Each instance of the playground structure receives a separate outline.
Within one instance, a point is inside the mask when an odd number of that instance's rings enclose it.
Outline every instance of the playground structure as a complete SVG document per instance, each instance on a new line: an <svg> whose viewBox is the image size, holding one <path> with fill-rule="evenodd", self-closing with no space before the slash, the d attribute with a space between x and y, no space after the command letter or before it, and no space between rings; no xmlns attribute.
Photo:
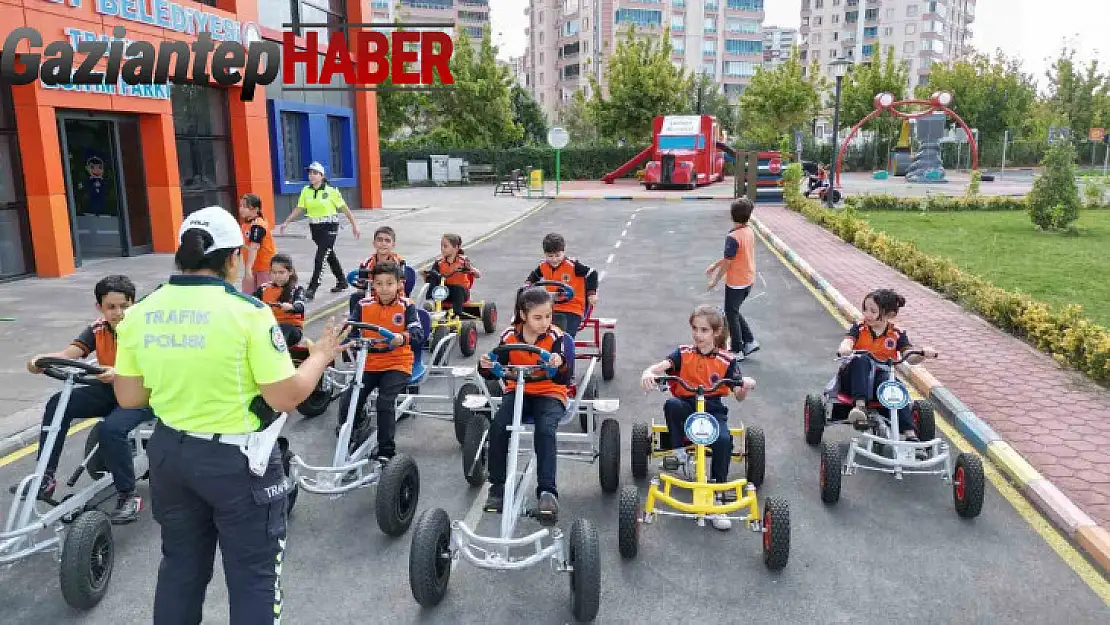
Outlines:
<svg viewBox="0 0 1110 625"><path fill-rule="evenodd" d="M888 171L891 176L905 176L913 160L913 155L911 147L910 128L910 124L908 119L903 119L902 121L899 139L896 145L891 149L888 160Z"/></svg>
<svg viewBox="0 0 1110 625"><path fill-rule="evenodd" d="M724 142L721 129L715 117L708 115L689 115L685 116L658 116L654 118L652 144L620 167L604 176L602 181L610 185L646 161L643 183L647 190L676 186L692 189L724 180L725 153L735 159L737 153Z"/></svg>

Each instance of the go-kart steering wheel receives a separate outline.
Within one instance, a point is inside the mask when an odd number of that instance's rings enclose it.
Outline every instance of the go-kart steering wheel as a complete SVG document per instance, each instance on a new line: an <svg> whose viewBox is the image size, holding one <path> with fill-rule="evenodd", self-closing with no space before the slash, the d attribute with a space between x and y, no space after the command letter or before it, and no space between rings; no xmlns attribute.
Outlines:
<svg viewBox="0 0 1110 625"><path fill-rule="evenodd" d="M658 376L654 379L661 384L672 382L677 384L687 391L694 394L703 396L716 391L723 386L727 386L731 388L742 385L744 381L730 378L722 378L718 380L711 386L707 388L702 385L692 387L680 376Z"/></svg>
<svg viewBox="0 0 1110 625"><path fill-rule="evenodd" d="M928 357L923 349L912 349L906 351L897 358L887 359L882 359L878 358L868 350L853 350L848 356L837 356L836 360L846 363L857 357L865 357L875 364L887 367L897 366L907 361L910 356L918 355L924 358Z"/></svg>
<svg viewBox="0 0 1110 625"><path fill-rule="evenodd" d="M556 287L558 290L553 295L556 304L563 304L569 302L575 298L575 291L570 285L563 282L548 280L541 280L532 284L533 287Z"/></svg>
<svg viewBox="0 0 1110 625"><path fill-rule="evenodd" d="M534 381L544 379L555 375L557 368L549 364L552 354L546 350L534 345L524 344L502 344L491 350L487 356L493 363L491 371L495 377L502 379L510 379L514 371L524 371L525 379ZM540 363L533 365L520 365L512 364L504 365L497 360L499 356L509 354L514 351L523 352L539 356Z"/></svg>
<svg viewBox="0 0 1110 625"><path fill-rule="evenodd" d="M381 338L374 338L362 336L357 337L353 340L360 340L365 342L376 352L384 352L391 351L396 348L390 344L397 335L390 331L377 325L361 322L347 321L346 325L351 328L363 332L369 332L377 334Z"/></svg>
<svg viewBox="0 0 1110 625"><path fill-rule="evenodd" d="M79 384L104 384L95 377L106 372L104 368L81 361L54 357L41 357L33 363L35 367L42 369L43 374L54 379L65 382L70 379Z"/></svg>
<svg viewBox="0 0 1110 625"><path fill-rule="evenodd" d="M357 289L365 289L369 283L369 270L361 268L348 272L346 279L347 284Z"/></svg>

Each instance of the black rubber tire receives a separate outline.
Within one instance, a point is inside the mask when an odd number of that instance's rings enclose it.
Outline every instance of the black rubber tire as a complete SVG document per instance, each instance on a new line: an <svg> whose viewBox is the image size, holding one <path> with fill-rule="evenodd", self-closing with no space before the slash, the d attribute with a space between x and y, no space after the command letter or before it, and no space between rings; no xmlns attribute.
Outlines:
<svg viewBox="0 0 1110 625"><path fill-rule="evenodd" d="M320 390L318 384L317 389L312 392L302 403L297 406L297 410L306 418L313 418L324 414L328 409L333 399L332 393Z"/></svg>
<svg viewBox="0 0 1110 625"><path fill-rule="evenodd" d="M441 325L434 328L431 335L431 338L428 344L430 353L434 354L437 346L450 334L450 329L446 326ZM433 365L439 366L443 366L447 365L450 359L449 350L443 350L440 354L438 359L432 362Z"/></svg>
<svg viewBox="0 0 1110 625"><path fill-rule="evenodd" d="M957 513L964 518L975 518L981 513L985 492L985 474L981 459L976 455L965 453L960 453L955 461L953 488L954 502ZM959 496L962 484L963 497Z"/></svg>
<svg viewBox="0 0 1110 625"><path fill-rule="evenodd" d="M646 477L648 470L648 466L652 451L652 439L650 426L646 423L635 423L632 430L630 447L631 457L631 472L634 478L641 479Z"/></svg>
<svg viewBox="0 0 1110 625"><path fill-rule="evenodd" d="M497 320L498 320L496 303L492 302L486 302L482 308L481 315L481 320L483 325L483 329L486 334L491 334L497 331Z"/></svg>
<svg viewBox="0 0 1110 625"><path fill-rule="evenodd" d="M791 535L790 530L790 512L788 503L784 499L777 497L768 497L764 502L763 520L764 528L762 538L764 563L769 570L776 571L783 569L787 564L789 559Z"/></svg>
<svg viewBox="0 0 1110 625"><path fill-rule="evenodd" d="M598 391L596 382L592 379L586 382L586 385L582 392L581 400L591 401L598 398ZM578 416L578 420L580 428L583 433L588 432L588 427L587 416L585 412L580 412ZM594 428L597 429L597 418L595 413L594 420Z"/></svg>
<svg viewBox="0 0 1110 625"><path fill-rule="evenodd" d="M453 405L453 418L455 435L458 443L462 445L465 439L466 429L474 413L463 405L463 401L468 395L481 395L481 389L476 385L472 383L465 383L460 388L455 397Z"/></svg>
<svg viewBox="0 0 1110 625"><path fill-rule="evenodd" d="M483 415L475 413L466 428L462 449L462 468L464 476L468 484L473 487L481 487L485 482L487 477L486 462L486 449L489 443L482 445L482 437L488 430L491 422ZM475 457L480 454L481 458L474 468L473 474L468 473Z"/></svg>
<svg viewBox="0 0 1110 625"><path fill-rule="evenodd" d="M291 464L294 454L291 450L288 440L284 437L278 437L278 441L283 471L285 478L290 480ZM299 492L299 488L294 481L287 497L286 514L290 516L296 504Z"/></svg>
<svg viewBox="0 0 1110 625"><path fill-rule="evenodd" d="M433 607L439 604L446 593L451 573L451 560L442 556L449 552L451 532L449 515L439 508L425 510L416 521L409 556L409 574L410 588L417 603L423 607Z"/></svg>
<svg viewBox="0 0 1110 625"><path fill-rule="evenodd" d="M602 336L601 347L601 356L602 376L603 380L608 381L612 380L615 376L616 340L615 334L611 332L607 332Z"/></svg>
<svg viewBox="0 0 1110 625"><path fill-rule="evenodd" d="M461 323L458 341L460 352L464 357L470 357L476 352L478 343L478 332L476 324L472 321L465 321Z"/></svg>
<svg viewBox="0 0 1110 625"><path fill-rule="evenodd" d="M835 504L840 498L843 461L838 445L833 442L825 442L822 446L820 469L820 488L822 501L827 504Z"/></svg>
<svg viewBox="0 0 1110 625"><path fill-rule="evenodd" d="M598 531L588 519L576 519L571 527L569 534L569 563L572 568L570 579L571 611L577 622L592 622L596 617L600 608L601 580L601 560Z"/></svg>
<svg viewBox="0 0 1110 625"><path fill-rule="evenodd" d="M615 419L607 418L602 422L599 434L599 454L598 463L600 484L603 492L609 494L616 492L619 487L620 477L620 443L621 439L619 423Z"/></svg>
<svg viewBox="0 0 1110 625"><path fill-rule="evenodd" d="M621 556L627 559L635 558L638 553L642 511L638 489L634 486L625 486L620 493L618 511L618 545Z"/></svg>
<svg viewBox="0 0 1110 625"><path fill-rule="evenodd" d="M808 445L815 446L820 444L821 442L826 421L826 409L821 397L817 395L807 395L805 399L804 412L804 426L805 440Z"/></svg>
<svg viewBox="0 0 1110 625"><path fill-rule="evenodd" d="M102 451L98 448L96 452L88 461L86 465L86 471L90 478L94 480L98 480L102 477L107 474L108 470L104 461ZM84 449L84 457L88 457L94 447L98 445L99 441L99 434L101 423L98 422L91 427L86 437ZM60 440L55 443L61 445Z"/></svg>
<svg viewBox="0 0 1110 625"><path fill-rule="evenodd" d="M68 528L62 546L59 572L61 591L67 604L78 610L89 610L97 606L104 597L114 569L115 548L110 517L100 510L90 510L80 514Z"/></svg>
<svg viewBox="0 0 1110 625"><path fill-rule="evenodd" d="M756 426L750 426L745 429L745 472L747 481L758 489L762 487L765 476L766 455L765 442L765 435L762 429ZM722 432L722 435L727 435L727 432Z"/></svg>
<svg viewBox="0 0 1110 625"><path fill-rule="evenodd" d="M914 427L920 441L925 442L936 439L936 434L935 413L933 405L928 400L915 400L912 405L912 413L914 421Z"/></svg>
<svg viewBox="0 0 1110 625"><path fill-rule="evenodd" d="M420 480L418 466L412 458L404 454L396 454L384 467L377 489L375 505L377 522L383 533L393 537L402 536L411 525L419 502Z"/></svg>

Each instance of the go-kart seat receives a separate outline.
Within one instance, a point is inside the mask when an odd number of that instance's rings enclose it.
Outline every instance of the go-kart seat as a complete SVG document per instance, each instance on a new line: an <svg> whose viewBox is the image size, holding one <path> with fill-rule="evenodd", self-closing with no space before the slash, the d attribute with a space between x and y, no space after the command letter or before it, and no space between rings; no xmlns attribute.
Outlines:
<svg viewBox="0 0 1110 625"><path fill-rule="evenodd" d="M404 297L410 297L412 292L415 290L416 281L417 277L415 269L414 269L406 264L404 269L403 276L404 283L403 286Z"/></svg>
<svg viewBox="0 0 1110 625"><path fill-rule="evenodd" d="M467 283L465 287L467 291L467 297L464 305L471 303L470 296L475 280L474 275L469 273L464 275L467 281ZM448 299L441 302L441 306L444 311L452 308L452 305L449 299Z"/></svg>
<svg viewBox="0 0 1110 625"><path fill-rule="evenodd" d="M420 384L427 374L428 370L427 365L424 361L423 353L424 353L423 347L430 338L431 326L431 318L429 313L425 309L418 308L417 313L421 326L424 337L421 341L413 343L412 348L414 355L413 368L410 380L410 385L416 385Z"/></svg>
<svg viewBox="0 0 1110 625"><path fill-rule="evenodd" d="M838 404L849 406L853 406L855 402L851 396L842 392L837 392L836 399ZM868 400L866 404L867 408L876 409L886 409L878 400Z"/></svg>

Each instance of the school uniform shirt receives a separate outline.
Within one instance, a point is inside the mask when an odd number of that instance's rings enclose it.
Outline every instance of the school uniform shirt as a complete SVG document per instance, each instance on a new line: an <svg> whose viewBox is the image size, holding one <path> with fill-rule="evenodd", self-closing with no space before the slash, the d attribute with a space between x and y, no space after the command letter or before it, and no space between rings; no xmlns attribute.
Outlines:
<svg viewBox="0 0 1110 625"><path fill-rule="evenodd" d="M734 228L725 239L724 257L727 261L726 266L725 283L728 288L745 288L750 286L754 283L755 275L755 237L753 229L745 224Z"/></svg>
<svg viewBox="0 0 1110 625"><path fill-rule="evenodd" d="M86 358L95 352L98 364L104 367L113 367L115 364L117 349L116 333L109 323L103 319L98 319L88 326L72 341L72 345L82 350L82 358Z"/></svg>
<svg viewBox="0 0 1110 625"><path fill-rule="evenodd" d="M667 358L671 364L669 374L682 378L688 385L695 388L700 385L707 389L720 380L726 378L740 380L742 376L740 361L732 354L724 350L715 349L708 354L703 354L693 345L680 345ZM680 398L692 398L697 395L688 391L676 382L669 382L671 395ZM705 394L706 399L722 398L732 392L728 387L723 386L716 390Z"/></svg>
<svg viewBox="0 0 1110 625"><path fill-rule="evenodd" d="M272 258L276 253L276 247L268 224L265 219L260 216L241 225L244 240L249 244L258 244L259 246L251 272L268 272ZM247 256L247 250L244 245L243 255Z"/></svg>
<svg viewBox="0 0 1110 625"><path fill-rule="evenodd" d="M283 298L284 287L275 284L270 281L261 285L252 295L267 305L271 304L288 303L292 304L292 310L286 311L279 307L270 307L278 324L285 324L302 327L304 323L305 313L305 292L303 287L298 285L293 288L287 297Z"/></svg>
<svg viewBox="0 0 1110 625"><path fill-rule="evenodd" d="M560 355L563 361L562 365L557 369L555 375L548 379L525 382L525 396L538 396L554 398L566 406L569 396L568 385L572 382L574 374L574 341L557 326L552 325L547 332L540 336L532 344L551 353ZM507 354L500 354L497 359L502 365L534 366L540 364L540 356L522 351L514 351ZM505 330L500 337L500 344L528 344L523 335L523 326L518 323ZM516 377L505 379L506 393L514 391L516 387ZM486 379L495 379L490 370L479 368L479 374Z"/></svg>
<svg viewBox="0 0 1110 625"><path fill-rule="evenodd" d="M874 334L869 325L861 321L852 325L845 334L853 339L853 350L863 350L868 351L878 360L883 361L896 359L900 353L911 345L907 333L889 322L885 332L878 335Z"/></svg>
<svg viewBox="0 0 1110 625"><path fill-rule="evenodd" d="M379 262L378 255L375 253L361 262L359 266L359 272L365 271L368 277L370 272ZM406 267L405 260L399 255L391 252L386 260L390 260L396 263L400 267L403 276ZM372 290L372 280L368 279L364 281L359 281L357 288L364 290ZM405 284L402 278L403 289L406 295L411 291L411 285Z"/></svg>
<svg viewBox="0 0 1110 625"><path fill-rule="evenodd" d="M434 268L442 275L447 275L470 266L470 261L464 254L457 254L453 262L448 262L443 254L434 261ZM456 273L444 279L443 284L447 286L459 286L465 288L470 288L473 277L473 274L463 273Z"/></svg>
<svg viewBox="0 0 1110 625"><path fill-rule="evenodd" d="M372 348L367 355L364 372L400 371L411 375L415 356L412 345L423 341L423 332L415 305L407 298L398 297L391 304L384 304L373 298L363 299L351 320L376 325L395 334L404 336L404 343L386 352L386 347ZM367 338L382 338L371 332L362 331Z"/></svg>
<svg viewBox="0 0 1110 625"><path fill-rule="evenodd" d="M553 311L583 316L586 309L588 296L596 294L598 287L598 277L596 271L573 258L566 258L556 267L545 261L540 263L538 267L529 275L526 281L531 284L544 280L560 282L568 284L575 292L574 298L568 302L553 305ZM553 290L552 286L547 290Z"/></svg>

